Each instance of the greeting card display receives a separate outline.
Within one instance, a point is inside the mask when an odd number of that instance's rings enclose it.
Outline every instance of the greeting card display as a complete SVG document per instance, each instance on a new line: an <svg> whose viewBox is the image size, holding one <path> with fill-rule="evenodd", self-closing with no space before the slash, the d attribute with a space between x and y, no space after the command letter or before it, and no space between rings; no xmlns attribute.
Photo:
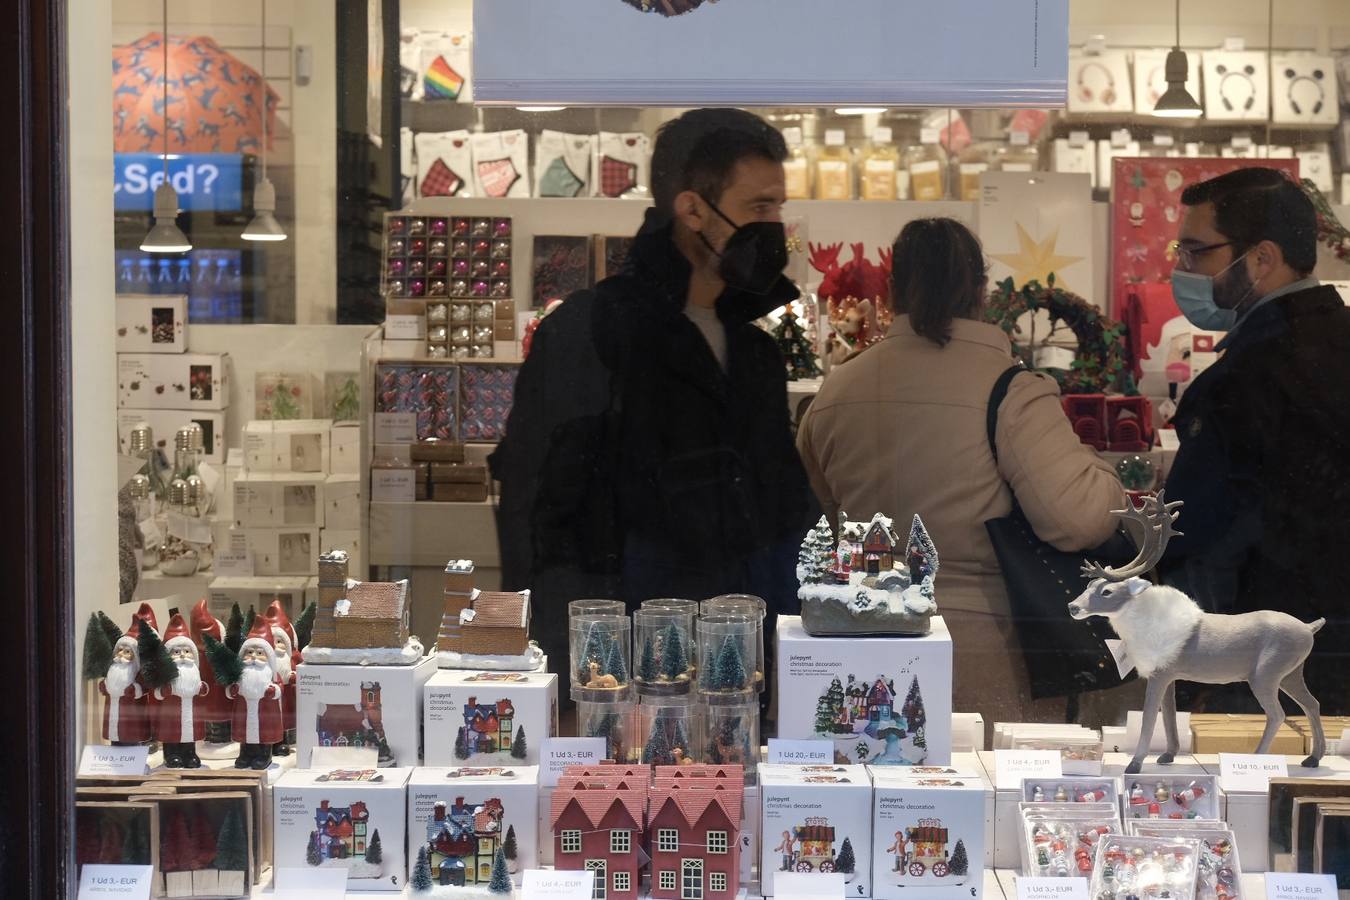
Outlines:
<svg viewBox="0 0 1350 900"><path fill-rule="evenodd" d="M1216 50L1205 52L1202 57L1206 118L1212 121L1266 121L1270 116L1269 72L1266 53L1262 51L1237 51Z"/></svg>
<svg viewBox="0 0 1350 900"><path fill-rule="evenodd" d="M1127 55L1126 51L1109 51L1097 54L1080 52L1070 52L1068 78L1069 84L1067 108L1070 114L1109 114L1130 113L1133 108L1133 102Z"/></svg>

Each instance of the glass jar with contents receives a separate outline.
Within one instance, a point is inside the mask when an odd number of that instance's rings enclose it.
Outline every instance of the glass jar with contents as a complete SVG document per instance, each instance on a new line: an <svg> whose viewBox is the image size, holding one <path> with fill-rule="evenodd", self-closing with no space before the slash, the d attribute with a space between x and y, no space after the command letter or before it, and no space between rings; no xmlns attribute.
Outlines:
<svg viewBox="0 0 1350 900"><path fill-rule="evenodd" d="M880 126L873 130L870 145L861 165L860 184L860 195L863 200L897 200L897 171L899 163L899 153L892 141L892 131L890 127Z"/></svg>
<svg viewBox="0 0 1350 900"><path fill-rule="evenodd" d="M946 165L945 155L939 142L938 130L934 128L922 128L920 135L920 143L909 147L904 156L905 165L910 177L910 198L919 201L931 201L945 199Z"/></svg>
<svg viewBox="0 0 1350 900"><path fill-rule="evenodd" d="M853 169L851 153L845 145L845 132L841 129L829 129L825 135L825 145L815 163L815 178L816 198L826 200L852 200Z"/></svg>
<svg viewBox="0 0 1350 900"><path fill-rule="evenodd" d="M990 162L996 151L996 145L991 142L978 142L967 147L959 154L958 167L957 192L960 199L969 202L979 201L980 174L990 169Z"/></svg>
<svg viewBox="0 0 1350 900"><path fill-rule="evenodd" d="M801 127L792 126L783 129L783 136L788 149L788 157L784 162L786 199L811 199L811 168L807 149L804 145Z"/></svg>
<svg viewBox="0 0 1350 900"><path fill-rule="evenodd" d="M1022 172L1029 172L1039 170L1039 150L1030 142L1028 133L1024 131L1012 131L1009 135L1009 144L999 150L999 167L1001 171Z"/></svg>

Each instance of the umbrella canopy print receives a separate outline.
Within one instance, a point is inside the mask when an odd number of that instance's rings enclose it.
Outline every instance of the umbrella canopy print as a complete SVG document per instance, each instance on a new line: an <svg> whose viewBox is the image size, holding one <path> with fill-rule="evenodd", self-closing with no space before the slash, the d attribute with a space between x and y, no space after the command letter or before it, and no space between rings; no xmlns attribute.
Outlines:
<svg viewBox="0 0 1350 900"><path fill-rule="evenodd" d="M227 52L209 37L168 37L167 116L165 112L163 35L152 33L113 51L114 142L116 152L162 152L167 128L169 153L260 153L262 132L262 79L256 71ZM268 86L266 92L267 135L275 134L275 113L279 96Z"/></svg>

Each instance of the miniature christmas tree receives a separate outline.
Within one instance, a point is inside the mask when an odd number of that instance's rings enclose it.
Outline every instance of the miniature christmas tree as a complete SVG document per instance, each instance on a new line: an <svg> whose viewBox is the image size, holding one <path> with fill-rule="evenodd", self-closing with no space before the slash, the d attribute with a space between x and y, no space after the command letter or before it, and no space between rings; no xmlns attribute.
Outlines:
<svg viewBox="0 0 1350 900"><path fill-rule="evenodd" d="M599 625L594 623L588 628L578 668L578 682L584 685L590 681L591 676L589 664L593 662L601 667L600 671L602 674L605 661L601 639L601 629Z"/></svg>
<svg viewBox="0 0 1350 900"><path fill-rule="evenodd" d="M415 893L428 893L433 889L434 885L426 846L419 846L417 858L410 880L411 890Z"/></svg>
<svg viewBox="0 0 1350 900"><path fill-rule="evenodd" d="M181 812L176 811L170 814L161 842L160 866L163 872L179 872L191 870L195 859L195 853L186 816Z"/></svg>
<svg viewBox="0 0 1350 900"><path fill-rule="evenodd" d="M683 719L677 718L671 723L672 733L670 744L673 753L676 748L683 752L685 756L689 756L689 741Z"/></svg>
<svg viewBox="0 0 1350 900"><path fill-rule="evenodd" d="M456 758L461 760L470 758L467 746L465 728L461 726L458 730L455 741L453 751Z"/></svg>
<svg viewBox="0 0 1350 900"><path fill-rule="evenodd" d="M172 683L177 676L177 666L171 658L160 637L148 624L143 622L137 639L138 651L141 662L141 671L147 685L151 689L165 686Z"/></svg>
<svg viewBox="0 0 1350 900"><path fill-rule="evenodd" d="M716 660L713 681L713 689L720 691L733 691L740 690L746 686L747 675L739 642L731 634L724 639Z"/></svg>
<svg viewBox="0 0 1350 900"><path fill-rule="evenodd" d="M499 848L495 854L492 866L491 877L488 887L489 892L495 894L510 894L512 890L512 884L503 851Z"/></svg>
<svg viewBox="0 0 1350 900"><path fill-rule="evenodd" d="M836 676L832 680L825 695L833 715L836 717L843 711L845 695L844 688Z"/></svg>
<svg viewBox="0 0 1350 900"><path fill-rule="evenodd" d="M253 605L250 605L247 612L244 617L242 628L242 634L247 635L252 631L257 615L257 613Z"/></svg>
<svg viewBox="0 0 1350 900"><path fill-rule="evenodd" d="M511 744L510 753L511 757L522 761L526 759L527 755L527 743L525 733L523 726L519 726Z"/></svg>
<svg viewBox="0 0 1350 900"><path fill-rule="evenodd" d="M215 869L223 871L246 871L248 858L245 833L242 820L238 808L232 804L224 818L217 838L215 855L212 865ZM312 841L311 846L316 843Z"/></svg>
<svg viewBox="0 0 1350 900"><path fill-rule="evenodd" d="M855 873L856 861L850 838L845 837L838 855L835 861L835 871L840 873L851 874Z"/></svg>
<svg viewBox="0 0 1350 900"><path fill-rule="evenodd" d="M649 634L644 640L639 662L638 677L641 681L650 683L657 680L657 669L652 639Z"/></svg>
<svg viewBox="0 0 1350 900"><path fill-rule="evenodd" d="M204 810L199 807L189 824L194 853L194 857L191 867L194 871L213 867L213 863L217 852L217 837L216 830Z"/></svg>
<svg viewBox="0 0 1350 900"><path fill-rule="evenodd" d="M91 614L87 627L83 650L82 673L86 680L97 680L105 676L112 662L115 643L123 636L121 630L102 612Z"/></svg>
<svg viewBox="0 0 1350 900"><path fill-rule="evenodd" d="M822 373L811 341L789 303L785 308L779 323L773 329L773 334L784 359L788 380L821 377Z"/></svg>
<svg viewBox="0 0 1350 900"><path fill-rule="evenodd" d="M606 739L606 758L618 760L615 755L615 748L618 742L619 717L617 713L607 712L596 718L588 719L586 730L586 737L602 737Z"/></svg>
<svg viewBox="0 0 1350 900"><path fill-rule="evenodd" d="M662 673L670 682L688 674L688 654L679 628L672 622L665 630L664 635L662 657Z"/></svg>
<svg viewBox="0 0 1350 900"><path fill-rule="evenodd" d="M712 739L709 743L708 752L709 762L716 764L732 764L745 762L742 745L744 741L738 740L738 721L732 717L722 718L719 723Z"/></svg>
<svg viewBox="0 0 1350 900"><path fill-rule="evenodd" d="M335 422L348 421L359 421L359 389L354 378L347 378L337 392L336 397L332 400L331 413Z"/></svg>
<svg viewBox="0 0 1350 900"><path fill-rule="evenodd" d="M124 865L150 865L151 859L148 837L148 823L146 828L139 827L137 821L128 821L121 849L120 862Z"/></svg>
<svg viewBox="0 0 1350 900"><path fill-rule="evenodd" d="M317 609L317 603L311 602L304 607L300 614L293 622L293 627L296 633L296 649L304 649L310 642Z"/></svg>
<svg viewBox="0 0 1350 900"><path fill-rule="evenodd" d="M604 667L604 673L613 676L620 686L628 682L628 674L624 660L620 641L615 640L610 642Z"/></svg>
<svg viewBox="0 0 1350 900"><path fill-rule="evenodd" d="M241 678L243 666L237 654L237 649L231 650L228 644L228 640L224 643L218 642L209 634L203 634L203 641L206 652L218 683L225 686L236 684Z"/></svg>
<svg viewBox="0 0 1350 900"><path fill-rule="evenodd" d="M323 860L319 845L319 833L316 831L310 833L310 839L307 846L306 853L306 864L313 866L317 866L321 865Z"/></svg>
<svg viewBox="0 0 1350 900"><path fill-rule="evenodd" d="M224 637L224 644L230 649L231 653L237 653L243 640L243 615L237 602L232 604L225 628Z"/></svg>
<svg viewBox="0 0 1350 900"><path fill-rule="evenodd" d="M502 846L502 851L505 857L509 861L515 861L517 858L517 840L513 825L509 825Z"/></svg>
<svg viewBox="0 0 1350 900"><path fill-rule="evenodd" d="M814 723L814 732L821 734L830 734L834 728L836 714L831 705L828 694L823 694L818 700Z"/></svg>
<svg viewBox="0 0 1350 900"><path fill-rule="evenodd" d="M666 735L667 722L665 713L659 712L654 720L648 740L642 752L641 763L649 765L669 765L675 763Z"/></svg>
<svg viewBox="0 0 1350 900"><path fill-rule="evenodd" d="M380 837L378 829L375 829L367 846L364 856L365 861L372 865L378 865L382 863L382 851Z"/></svg>
<svg viewBox="0 0 1350 900"><path fill-rule="evenodd" d="M950 873L957 876L967 876L969 866L966 848L962 840L958 839L949 862Z"/></svg>
<svg viewBox="0 0 1350 900"><path fill-rule="evenodd" d="M833 568L834 558L834 539L827 520L823 515L805 537L799 551L797 567L797 576L800 583L807 584L821 584Z"/></svg>
<svg viewBox="0 0 1350 900"><path fill-rule="evenodd" d="M123 828L115 819L105 818L105 822L102 826L101 840L94 862L108 864L120 864L122 859L123 846L125 842ZM165 847L164 838L161 836L161 855Z"/></svg>
<svg viewBox="0 0 1350 900"><path fill-rule="evenodd" d="M916 732L923 728L926 723L926 714L917 677L915 674L912 679L902 710L909 732Z"/></svg>
<svg viewBox="0 0 1350 900"><path fill-rule="evenodd" d="M914 514L906 548L906 560L910 573L911 584L920 584L926 576L936 575L939 565L939 560L936 548L931 539L919 516Z"/></svg>

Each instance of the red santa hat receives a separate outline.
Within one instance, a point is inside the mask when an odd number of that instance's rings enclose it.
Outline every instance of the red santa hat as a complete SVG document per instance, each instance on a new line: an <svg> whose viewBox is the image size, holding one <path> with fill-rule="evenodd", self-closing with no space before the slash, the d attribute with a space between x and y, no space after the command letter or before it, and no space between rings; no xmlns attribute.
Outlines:
<svg viewBox="0 0 1350 900"><path fill-rule="evenodd" d="M174 613L163 636L165 647L171 651L178 647L186 647L191 649L195 661L198 655L197 647L190 634L188 624L181 614Z"/></svg>
<svg viewBox="0 0 1350 900"><path fill-rule="evenodd" d="M206 600L202 599L198 601L191 611L190 627L193 640L199 644L205 644L201 636L208 635L218 641L223 640L223 625L219 620L213 617L208 608Z"/></svg>
<svg viewBox="0 0 1350 900"><path fill-rule="evenodd" d="M140 658L138 641L143 624L154 629L153 612L148 605L143 603L140 610L133 615L130 625L116 643L115 648L120 647L130 649L133 655L133 660L139 664ZM147 620L144 613L149 612L149 619Z"/></svg>
<svg viewBox="0 0 1350 900"><path fill-rule="evenodd" d="M296 632L280 600L274 599L269 606L264 614L271 624L273 629L283 632L289 642L292 651L298 650Z"/></svg>
<svg viewBox="0 0 1350 900"><path fill-rule="evenodd" d="M274 671L277 667L276 651L270 621L266 615L255 616L254 622L248 634L240 647L240 655L246 649L251 647L263 649Z"/></svg>
<svg viewBox="0 0 1350 900"><path fill-rule="evenodd" d="M146 602L142 602L134 615L134 618L145 621L154 631L158 632L159 630L155 613L151 605Z"/></svg>

